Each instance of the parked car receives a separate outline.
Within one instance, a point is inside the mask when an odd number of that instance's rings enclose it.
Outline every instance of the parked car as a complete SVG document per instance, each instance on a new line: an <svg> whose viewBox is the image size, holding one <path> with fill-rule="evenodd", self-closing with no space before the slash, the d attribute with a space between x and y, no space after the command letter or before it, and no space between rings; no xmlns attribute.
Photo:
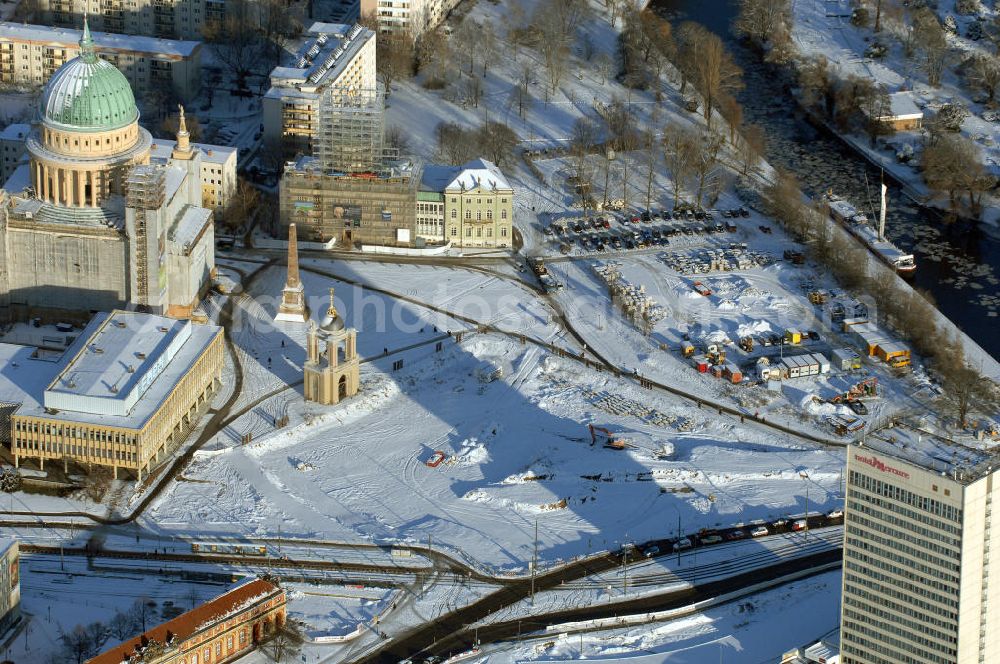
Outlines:
<svg viewBox="0 0 1000 664"><path fill-rule="evenodd" d="M645 549L644 554L645 558L650 558L654 557L660 553L660 548L656 544Z"/></svg>
<svg viewBox="0 0 1000 664"><path fill-rule="evenodd" d="M690 539L686 538L682 538L674 543L673 548L674 552L692 548L693 545Z"/></svg>
<svg viewBox="0 0 1000 664"><path fill-rule="evenodd" d="M704 545L716 544L723 541L723 539L721 536L712 534L714 535L708 535L703 537L699 537L700 542Z"/></svg>
<svg viewBox="0 0 1000 664"><path fill-rule="evenodd" d="M801 531L807 529L808 523L806 519L800 519L794 521L791 525L792 531Z"/></svg>
<svg viewBox="0 0 1000 664"><path fill-rule="evenodd" d="M788 525L788 519L781 518L776 520L771 524L772 528L782 528Z"/></svg>
<svg viewBox="0 0 1000 664"><path fill-rule="evenodd" d="M766 526L761 525L754 528L750 531L750 535L755 538L769 535L769 532Z"/></svg>
<svg viewBox="0 0 1000 664"><path fill-rule="evenodd" d="M737 529L731 531L726 534L726 539L730 541L740 540L746 537L745 531L741 529Z"/></svg>
<svg viewBox="0 0 1000 664"><path fill-rule="evenodd" d="M827 518L832 519L840 519L844 517L844 513L842 509L834 509L827 514Z"/></svg>
<svg viewBox="0 0 1000 664"><path fill-rule="evenodd" d="M868 410L866 406L862 401L852 400L845 403L855 414L860 415L868 415Z"/></svg>

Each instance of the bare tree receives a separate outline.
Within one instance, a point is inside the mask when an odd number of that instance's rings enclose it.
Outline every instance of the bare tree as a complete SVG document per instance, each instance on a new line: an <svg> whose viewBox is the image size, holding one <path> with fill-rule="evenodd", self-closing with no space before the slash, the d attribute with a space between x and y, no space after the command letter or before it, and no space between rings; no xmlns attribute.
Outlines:
<svg viewBox="0 0 1000 664"><path fill-rule="evenodd" d="M736 98L727 94L720 99L718 105L720 113L726 122L729 128L729 143L735 146L737 133L743 122L743 108Z"/></svg>
<svg viewBox="0 0 1000 664"><path fill-rule="evenodd" d="M636 121L630 105L618 97L613 97L611 102L605 107L602 116L607 127L608 141L612 148L621 152L635 149L638 144L638 135L636 131Z"/></svg>
<svg viewBox="0 0 1000 664"><path fill-rule="evenodd" d="M737 151L741 168L741 174L746 176L756 171L765 153L766 147L766 133L761 125L745 125L737 137Z"/></svg>
<svg viewBox="0 0 1000 664"><path fill-rule="evenodd" d="M983 90L988 96L987 104L994 105L997 87L1000 86L1000 58L984 53L977 53L970 60L966 67L966 76L971 84Z"/></svg>
<svg viewBox="0 0 1000 664"><path fill-rule="evenodd" d="M862 101L862 110L865 120L865 130L873 147L877 136L894 133L893 127L886 119L892 115L891 102L888 91L884 85L868 87L868 92Z"/></svg>
<svg viewBox="0 0 1000 664"><path fill-rule="evenodd" d="M732 94L743 87L742 78L742 71L735 63L719 37L703 29L693 73L693 81L704 101L704 114L709 130L712 126L712 114L719 99L726 94Z"/></svg>
<svg viewBox="0 0 1000 664"><path fill-rule="evenodd" d="M696 75L697 62L700 56L699 50L704 36L707 32L703 26L695 22L688 21L681 23L675 34L675 52L674 63L681 75L681 86L679 92L684 95L688 83L694 79Z"/></svg>
<svg viewBox="0 0 1000 664"><path fill-rule="evenodd" d="M427 88L443 88L449 80L453 62L451 45L449 40L440 29L431 34L425 34L420 40L418 46L418 54L419 70L427 72L428 77L424 84Z"/></svg>
<svg viewBox="0 0 1000 664"><path fill-rule="evenodd" d="M94 503L99 503L103 500L109 489L112 481L112 471L105 466L96 466L89 471L87 475L83 490L85 496Z"/></svg>
<svg viewBox="0 0 1000 664"><path fill-rule="evenodd" d="M715 191L719 184L718 157L724 142L724 138L715 132L707 131L701 136L700 147L694 162L695 177L697 181L697 192L696 196L698 208L703 206L705 194L711 191Z"/></svg>
<svg viewBox="0 0 1000 664"><path fill-rule="evenodd" d="M924 56L924 68L928 78L928 84L934 87L939 87L946 59L948 47L944 31L935 13L927 7L922 7L913 13L912 17L916 39L920 46Z"/></svg>
<svg viewBox="0 0 1000 664"><path fill-rule="evenodd" d="M100 652L109 639L111 635L110 631L106 625L98 621L89 624L86 628L86 632L91 645L92 652L95 654Z"/></svg>
<svg viewBox="0 0 1000 664"><path fill-rule="evenodd" d="M592 198L593 171L589 159L599 135L598 127L590 118L580 117L574 123L570 138L570 152L573 158L575 174L575 191L580 197L581 206L589 213L588 201Z"/></svg>
<svg viewBox="0 0 1000 664"><path fill-rule="evenodd" d="M516 84L512 91L512 98L517 107L519 117L524 118L524 114L531 106L532 99L530 91L530 86L536 82L534 66L530 63L523 63L517 74Z"/></svg>
<svg viewBox="0 0 1000 664"><path fill-rule="evenodd" d="M407 32L378 32L377 47L378 57L376 63L377 74L384 87L387 97L391 92L391 86L394 81L409 78L414 72L416 53L415 39Z"/></svg>
<svg viewBox="0 0 1000 664"><path fill-rule="evenodd" d="M804 103L809 106L822 108L825 115L829 118L833 117L835 106L836 74L832 69L829 62L825 56L820 55L807 59L798 69L798 79Z"/></svg>
<svg viewBox="0 0 1000 664"><path fill-rule="evenodd" d="M209 42L215 55L229 70L236 79L238 88L242 89L246 88L246 81L261 54L260 42L256 24L253 18L253 9L247 0L232 0L226 4L225 18L220 21L206 22L202 30L205 41Z"/></svg>
<svg viewBox="0 0 1000 664"><path fill-rule="evenodd" d="M594 58L594 67L601 77L601 86L605 85L613 72L615 64L612 56L605 52L601 52Z"/></svg>
<svg viewBox="0 0 1000 664"><path fill-rule="evenodd" d="M950 202L953 207L957 204L959 192L967 192L969 197L969 208L973 215L978 215L981 211L981 199L984 192L992 188L996 180L986 171L979 146L970 139L958 134L934 134L924 149L922 159L923 174L926 182L931 188L948 193Z"/></svg>
<svg viewBox="0 0 1000 664"><path fill-rule="evenodd" d="M685 125L671 124L665 128L663 135L664 160L667 171L672 181L673 197L673 206L676 208L680 202L685 185L693 171L694 164L700 148L697 135Z"/></svg>
<svg viewBox="0 0 1000 664"><path fill-rule="evenodd" d="M472 150L473 143L463 128L456 123L444 122L438 124L435 131L437 140L438 150L441 159L450 164L462 164L475 156Z"/></svg>
<svg viewBox="0 0 1000 664"><path fill-rule="evenodd" d="M288 658L296 658L305 640L302 630L302 626L297 621L289 619L285 621L273 631L266 647L266 651L273 661L277 663L284 662Z"/></svg>
<svg viewBox="0 0 1000 664"><path fill-rule="evenodd" d="M237 185L227 205L218 216L219 221L227 231L234 232L245 227L248 221L256 211L260 201L260 191L244 178L240 177L237 181Z"/></svg>
<svg viewBox="0 0 1000 664"><path fill-rule="evenodd" d="M94 653L93 644L91 637L86 628L82 625L78 625L67 633L61 633L59 639L62 643L65 656L71 661L75 661L76 664L81 664Z"/></svg>
<svg viewBox="0 0 1000 664"><path fill-rule="evenodd" d="M562 0L543 0L537 7L532 20L539 34L538 50L542 53L547 80L546 100L556 91L565 74L570 51L572 33L567 31L564 13L561 6Z"/></svg>
<svg viewBox="0 0 1000 664"><path fill-rule="evenodd" d="M482 75L485 79L489 67L497 55L499 48L498 39L490 21L481 26L478 44L478 48L481 54L482 64Z"/></svg>
<svg viewBox="0 0 1000 664"><path fill-rule="evenodd" d="M295 17L293 13L288 11L288 7L284 0L259 0L256 4L256 8L263 47L267 63L269 69L279 65L282 57L290 40L302 32L302 26Z"/></svg>
<svg viewBox="0 0 1000 664"><path fill-rule="evenodd" d="M139 629L140 633L144 633L148 630L151 621L155 616L155 602L147 597L139 597L133 604L130 610L136 625Z"/></svg>
<svg viewBox="0 0 1000 664"><path fill-rule="evenodd" d="M952 407L961 428L967 428L969 416L978 401L988 402L992 406L995 402L995 391L988 380L983 377L968 364L961 339L956 337L948 345L947 353L943 355L944 359L937 367L944 391L944 401Z"/></svg>
<svg viewBox="0 0 1000 664"><path fill-rule="evenodd" d="M387 127L384 133L385 141L386 145L396 150L399 154L404 155L410 153L410 135L409 131L400 126L395 124Z"/></svg>
<svg viewBox="0 0 1000 664"><path fill-rule="evenodd" d="M646 128L640 135L640 140L645 160L646 174L645 209L650 210L652 206L652 201L653 185L659 154L658 143L654 132Z"/></svg>
<svg viewBox="0 0 1000 664"><path fill-rule="evenodd" d="M510 162L515 149L519 141L518 135L506 124L494 121L487 121L477 130L477 140L473 143L474 149L478 149L491 161L500 166L504 166Z"/></svg>
<svg viewBox="0 0 1000 664"><path fill-rule="evenodd" d="M121 611L116 611L109 621L108 626L109 632L117 641L122 642L131 637L136 632L136 628L133 617Z"/></svg>
<svg viewBox="0 0 1000 664"><path fill-rule="evenodd" d="M762 47L766 46L770 42L774 35L787 28L791 20L791 5L790 0L741 0L739 13L734 23L733 27L736 34L749 40Z"/></svg>
<svg viewBox="0 0 1000 664"><path fill-rule="evenodd" d="M468 70L470 75L472 74L475 66L475 60L476 56L479 51L479 39L481 28L470 18L466 16L455 31L453 36L459 53L464 53L468 59Z"/></svg>

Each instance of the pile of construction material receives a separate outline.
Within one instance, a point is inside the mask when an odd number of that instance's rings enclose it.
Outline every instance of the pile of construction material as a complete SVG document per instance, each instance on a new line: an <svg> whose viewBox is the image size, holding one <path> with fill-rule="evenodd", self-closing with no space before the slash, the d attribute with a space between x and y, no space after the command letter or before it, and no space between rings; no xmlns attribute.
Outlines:
<svg viewBox="0 0 1000 664"><path fill-rule="evenodd" d="M656 426L666 428L678 422L678 417L651 408L639 402L625 398L616 394L600 394L592 392L587 392L594 406L610 414L622 416L633 416Z"/></svg>
<svg viewBox="0 0 1000 664"><path fill-rule="evenodd" d="M669 267L681 274L704 274L716 272L725 272L751 269L757 267L764 267L773 263L774 258L766 252L750 251L743 245L732 244L728 249L703 249L698 251L663 253L657 257Z"/></svg>
<svg viewBox="0 0 1000 664"><path fill-rule="evenodd" d="M633 323L648 332L658 322L666 317L666 310L646 294L644 285L636 286L624 279L616 264L612 263L599 263L594 266L594 270L608 286L612 299L622 310L625 316L630 319Z"/></svg>

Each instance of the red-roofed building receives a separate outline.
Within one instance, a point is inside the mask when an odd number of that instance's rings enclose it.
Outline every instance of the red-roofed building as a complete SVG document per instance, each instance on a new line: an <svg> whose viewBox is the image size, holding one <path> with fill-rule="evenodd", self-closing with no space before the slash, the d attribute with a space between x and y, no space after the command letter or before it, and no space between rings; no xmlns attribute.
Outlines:
<svg viewBox="0 0 1000 664"><path fill-rule="evenodd" d="M255 579L115 647L87 661L87 664L221 664L236 660L255 648L276 628L284 624L286 613L286 598L283 590L264 579Z"/></svg>

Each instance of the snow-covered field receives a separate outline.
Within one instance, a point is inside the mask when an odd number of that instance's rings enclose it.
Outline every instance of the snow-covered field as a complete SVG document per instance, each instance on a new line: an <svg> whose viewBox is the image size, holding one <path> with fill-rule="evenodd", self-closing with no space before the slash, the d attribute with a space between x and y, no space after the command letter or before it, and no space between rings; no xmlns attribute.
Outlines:
<svg viewBox="0 0 1000 664"><path fill-rule="evenodd" d="M590 370L508 337L490 334L467 337L460 345L448 341L441 353L428 352L393 374L379 361L364 365L362 394L336 408L294 405L289 428L260 434L251 444L197 453L182 482L173 483L145 516L151 531L259 536L279 530L287 536L345 540L435 542L495 568L523 569L532 554L535 519L539 521L541 559L549 562L612 547L628 538L638 541L667 535L661 516L676 509L690 529L777 516L803 508L806 487L798 472L809 471L811 504L834 507L843 455L781 439L669 396L652 396L628 381ZM520 295L508 310L501 300L514 287L480 275L461 278L450 298L419 294L423 300L461 311L468 296L490 304L493 321L545 339L552 331L543 310ZM246 360L283 352L282 373L301 362L301 327L291 331L282 323L283 351L274 332L236 337ZM349 304L343 313L358 329L361 354L405 343L409 336L392 324L385 332L364 316L357 322ZM591 445L587 423L606 426L631 439L633 448L622 453ZM412 266L355 266L380 286L402 285ZM249 370L259 394L293 376L271 376L260 362ZM277 269L254 284L266 293L279 288L283 274ZM306 272L307 294L323 293L329 284ZM435 469L424 464L439 449L447 459ZM671 459L655 458L666 442L674 447ZM424 312L426 323L444 324L440 314ZM497 368L504 376L484 383ZM257 315L264 320L269 314L266 305Z"/></svg>

